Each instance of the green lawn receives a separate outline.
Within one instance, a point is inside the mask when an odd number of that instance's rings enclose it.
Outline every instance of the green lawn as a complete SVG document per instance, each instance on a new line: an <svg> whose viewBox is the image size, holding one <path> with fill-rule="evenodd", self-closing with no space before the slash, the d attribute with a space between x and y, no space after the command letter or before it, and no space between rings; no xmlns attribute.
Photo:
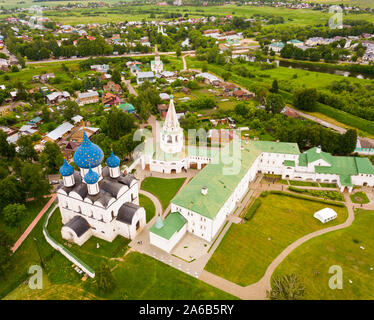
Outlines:
<svg viewBox="0 0 374 320"><path fill-rule="evenodd" d="M334 183L319 183L320 185L320 187L329 188L337 188L337 185Z"/></svg>
<svg viewBox="0 0 374 320"><path fill-rule="evenodd" d="M55 250L46 242L42 232L42 226L44 221L43 217L38 223L30 234L16 252L11 256L11 266L4 278L0 278L0 298L2 298L20 285L29 277L28 272L30 266L35 265L40 265L40 260L37 249L37 245L40 251L40 255L46 268L45 271L51 283L56 284L67 284L71 286L79 284L81 276L71 268L71 262Z"/></svg>
<svg viewBox="0 0 374 320"><path fill-rule="evenodd" d="M364 204L366 204L370 202L369 198L367 197L366 193L361 191L362 192L357 192L351 195L350 196L351 199L353 203Z"/></svg>
<svg viewBox="0 0 374 320"><path fill-rule="evenodd" d="M70 251L81 259L92 268L95 270L99 267L102 262L108 262L109 264L114 266L114 262L109 259L112 258L122 257L128 249L128 244L130 240L118 235L112 242L105 241L96 237L92 237L81 246L68 242L62 238L61 233L62 224L60 211L57 209L52 215L49 221L48 230L51 236L57 241L65 246ZM97 244L99 244L99 248L97 248Z"/></svg>
<svg viewBox="0 0 374 320"><path fill-rule="evenodd" d="M273 276L293 273L297 274L304 284L305 288L305 299L315 299L319 300L338 299L348 300L357 299L374 299L374 270L369 270L374 267L374 239L373 235L374 223L374 211L368 211L358 210L355 220L351 226L342 230L335 231L310 240L293 251L279 266L275 271ZM343 271L343 290L331 290L328 285L329 280L332 275L328 273L329 268L334 265L341 266Z"/></svg>
<svg viewBox="0 0 374 320"><path fill-rule="evenodd" d="M151 199L141 194L139 194L139 205L143 207L146 211L146 222L148 223L155 215L155 208L154 204Z"/></svg>
<svg viewBox="0 0 374 320"><path fill-rule="evenodd" d="M306 186L315 187L319 187L319 184L315 182L301 181L291 180L289 181L290 185L295 186Z"/></svg>
<svg viewBox="0 0 374 320"><path fill-rule="evenodd" d="M329 205L308 200L292 198L285 195L268 194L266 197L261 197L261 205L250 220L243 224L232 224L219 246L207 264L206 269L211 272L240 285L245 286L256 282L261 279L270 263L289 245L301 237L314 231L344 222L347 217L347 211L345 207L331 206L338 214L338 218L325 224L323 224L313 217L313 213Z"/></svg>
<svg viewBox="0 0 374 320"><path fill-rule="evenodd" d="M154 177L148 177L143 180L141 185L141 189L149 192L155 195L160 201L164 209L166 209L172 199L185 181L185 178L167 179L160 178Z"/></svg>
<svg viewBox="0 0 374 320"><path fill-rule="evenodd" d="M39 300L62 299L100 299L104 298L115 299L220 299L234 299L236 298L181 272L150 257L137 253L133 253L123 256L124 245L128 240L118 236L112 244L96 238L92 238L81 247L74 246L68 248L91 266L96 267L103 261L108 262L113 271L116 284L116 289L110 294L103 297L98 293L94 280L89 278L84 283L79 275L72 267L72 263L48 244L44 239L42 232L42 222L41 220L31 234L13 257L13 267L0 282L0 298L11 299L35 299ZM30 290L25 281L28 277L28 268L32 265L40 263L33 237L37 239L43 261L46 267L43 274L43 290ZM59 234L61 223L60 212L55 211L50 220L48 228L52 236L62 243L64 242ZM96 248L96 243L100 243L100 248Z"/></svg>
<svg viewBox="0 0 374 320"><path fill-rule="evenodd" d="M40 211L45 205L49 200L51 198L47 197L49 198L44 198L40 201L30 201L25 203L26 209L26 213L21 219L19 226L15 227L12 227L8 226L0 217L0 225L1 229L7 232L12 238L14 242L20 237L30 224L35 218Z"/></svg>
<svg viewBox="0 0 374 320"><path fill-rule="evenodd" d="M116 289L111 294L105 295L105 298L112 299L129 299L140 300L144 299L155 300L176 300L181 299L192 300L190 299L199 300L234 299L236 298L199 280L148 256L135 252L131 252L126 256L124 261L120 263L113 273L116 284ZM86 288L91 287L92 292L96 291L95 287L89 284Z"/></svg>

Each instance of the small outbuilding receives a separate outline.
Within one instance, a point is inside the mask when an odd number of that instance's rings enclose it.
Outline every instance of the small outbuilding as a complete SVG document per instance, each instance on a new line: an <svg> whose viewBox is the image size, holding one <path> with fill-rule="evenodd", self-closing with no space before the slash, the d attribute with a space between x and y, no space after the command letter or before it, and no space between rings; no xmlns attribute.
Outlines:
<svg viewBox="0 0 374 320"><path fill-rule="evenodd" d="M315 212L313 216L317 219L324 223L328 222L337 218L337 214L333 209L329 208L325 208L316 212Z"/></svg>

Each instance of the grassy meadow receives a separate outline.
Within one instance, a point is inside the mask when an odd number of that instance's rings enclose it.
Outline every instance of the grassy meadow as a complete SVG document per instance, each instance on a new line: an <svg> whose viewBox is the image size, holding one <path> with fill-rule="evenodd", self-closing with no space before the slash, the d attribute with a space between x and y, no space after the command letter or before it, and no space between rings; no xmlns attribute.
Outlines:
<svg viewBox="0 0 374 320"><path fill-rule="evenodd" d="M374 211L370 211L358 210L354 222L350 227L332 232L315 238L308 241L290 253L274 272L273 278L278 275L295 273L303 283L305 288L305 299L326 300L348 300L359 299L361 300L374 299L374 238L371 233L374 227ZM341 266L343 273L343 289L330 290L328 283L333 274L329 274L329 268L334 265Z"/></svg>
<svg viewBox="0 0 374 320"><path fill-rule="evenodd" d="M326 207L326 204L302 199L291 198L286 195L268 194L265 198L261 197L261 205L254 214L251 219L243 224L232 224L219 246L214 253L206 266L206 270L242 286L246 286L256 282L261 279L270 263L289 245L301 237L320 229L343 223L347 217L347 211L345 207L340 207L332 206L338 215L337 219L324 224L313 217L314 212Z"/></svg>
<svg viewBox="0 0 374 320"><path fill-rule="evenodd" d="M148 177L142 181L141 185L141 189L149 192L156 196L160 201L162 205L164 210L166 209L172 199L181 187L183 184L186 178L166 179L154 177Z"/></svg>

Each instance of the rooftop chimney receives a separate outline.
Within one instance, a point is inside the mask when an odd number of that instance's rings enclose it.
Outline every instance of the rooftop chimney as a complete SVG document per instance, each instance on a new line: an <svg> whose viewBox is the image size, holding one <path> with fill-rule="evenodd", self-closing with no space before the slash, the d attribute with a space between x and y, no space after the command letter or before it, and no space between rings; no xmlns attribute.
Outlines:
<svg viewBox="0 0 374 320"><path fill-rule="evenodd" d="M203 195L207 195L208 191L208 188L206 187L202 187L201 192Z"/></svg>
<svg viewBox="0 0 374 320"><path fill-rule="evenodd" d="M321 146L319 145L316 149L316 153L321 153Z"/></svg>

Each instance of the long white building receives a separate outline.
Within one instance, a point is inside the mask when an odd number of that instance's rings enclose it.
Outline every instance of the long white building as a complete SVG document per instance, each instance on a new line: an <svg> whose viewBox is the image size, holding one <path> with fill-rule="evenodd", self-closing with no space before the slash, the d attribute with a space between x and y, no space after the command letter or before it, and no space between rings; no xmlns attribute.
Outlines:
<svg viewBox="0 0 374 320"><path fill-rule="evenodd" d="M225 174L226 165L215 158L197 175L191 181L171 202L171 212L164 221L160 216L150 230L150 243L168 252L172 249L187 232L191 233L209 242L213 240L222 226L227 216L233 213L237 205L248 191L250 182L254 180L257 173L263 173L281 175L283 179L307 180L321 182L336 183L342 192L346 189L351 192L354 185L363 186L374 186L374 168L368 158L350 157L336 157L322 151L320 147L313 148L303 153L300 152L297 144L293 143L262 141L248 141L241 143L241 155L233 159L232 166L239 166L240 170L235 174Z"/></svg>

